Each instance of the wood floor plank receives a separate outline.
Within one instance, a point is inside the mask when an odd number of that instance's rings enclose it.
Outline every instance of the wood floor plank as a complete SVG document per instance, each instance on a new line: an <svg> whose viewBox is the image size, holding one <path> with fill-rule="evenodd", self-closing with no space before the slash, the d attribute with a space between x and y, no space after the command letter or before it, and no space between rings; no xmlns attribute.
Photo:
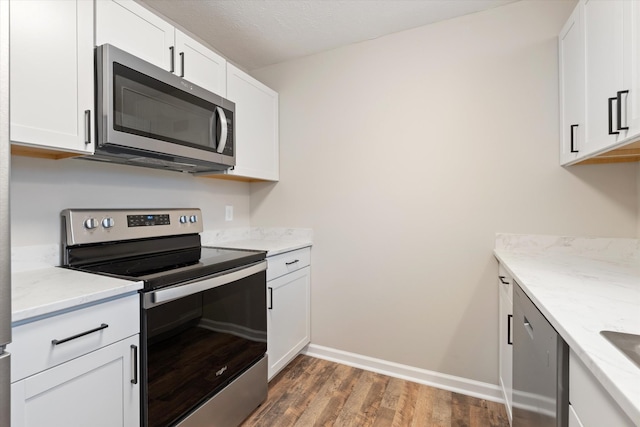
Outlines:
<svg viewBox="0 0 640 427"><path fill-rule="evenodd" d="M318 426L343 427L509 427L505 408L501 403L491 402L347 366L306 356L298 356L270 383L267 400L239 427L314 427Z"/></svg>
<svg viewBox="0 0 640 427"><path fill-rule="evenodd" d="M351 377L357 369L344 365L337 365L332 375L328 377L317 394L312 404L303 412L299 418L293 425L297 427L320 426L329 425L322 421L329 416L324 412L326 407L330 405L332 397L336 394L340 392L340 387L344 377L352 378Z"/></svg>
<svg viewBox="0 0 640 427"><path fill-rule="evenodd" d="M423 427L428 425L432 416L433 410L433 399L434 389L424 385L420 385L416 400L416 405L413 418L411 421L410 427Z"/></svg>
<svg viewBox="0 0 640 427"><path fill-rule="evenodd" d="M392 424L393 427L402 427L409 426L414 416L419 388L419 384L402 380L402 391L397 402L395 415Z"/></svg>
<svg viewBox="0 0 640 427"><path fill-rule="evenodd" d="M452 393L448 391L438 389L434 389L433 400L433 408L431 421L427 426L440 427L451 427L451 405Z"/></svg>
<svg viewBox="0 0 640 427"><path fill-rule="evenodd" d="M457 393L452 393L451 400L451 423L452 427L470 427L470 409L471 405L470 402L473 398Z"/></svg>
<svg viewBox="0 0 640 427"><path fill-rule="evenodd" d="M367 426L367 419L373 415L379 406L381 390L379 386L377 391L373 392L378 395L371 398L370 393L379 382L382 376L371 372L363 371L354 387L343 408L338 415L335 421L335 426L351 426L355 425L362 426ZM379 403L374 408L370 403Z"/></svg>

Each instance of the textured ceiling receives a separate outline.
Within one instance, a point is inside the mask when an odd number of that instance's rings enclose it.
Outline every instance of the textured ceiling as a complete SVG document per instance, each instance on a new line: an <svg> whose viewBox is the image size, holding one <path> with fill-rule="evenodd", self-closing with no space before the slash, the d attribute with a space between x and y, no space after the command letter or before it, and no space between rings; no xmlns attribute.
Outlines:
<svg viewBox="0 0 640 427"><path fill-rule="evenodd" d="M236 64L250 70L358 42L503 5L517 0L139 0L177 23L209 44Z"/></svg>

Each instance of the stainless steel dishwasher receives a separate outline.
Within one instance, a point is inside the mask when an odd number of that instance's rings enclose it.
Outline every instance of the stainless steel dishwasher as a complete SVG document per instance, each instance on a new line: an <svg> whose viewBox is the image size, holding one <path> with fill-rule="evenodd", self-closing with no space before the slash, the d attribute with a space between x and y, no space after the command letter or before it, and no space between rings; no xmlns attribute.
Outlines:
<svg viewBox="0 0 640 427"><path fill-rule="evenodd" d="M556 331L514 280L513 311L513 427L568 427L568 391L569 351L568 346Z"/></svg>

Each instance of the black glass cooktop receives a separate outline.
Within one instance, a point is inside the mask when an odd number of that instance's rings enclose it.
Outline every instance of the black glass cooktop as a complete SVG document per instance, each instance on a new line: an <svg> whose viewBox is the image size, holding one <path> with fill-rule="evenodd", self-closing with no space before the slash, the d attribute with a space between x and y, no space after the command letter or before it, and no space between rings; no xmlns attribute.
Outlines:
<svg viewBox="0 0 640 427"><path fill-rule="evenodd" d="M138 242L133 246L105 245L75 248L70 249L69 263L66 267L82 271L101 274L126 279L144 281L144 290L150 290L173 285L240 267L265 259L266 253L259 251L236 250L204 247L185 247L178 249L168 249L163 245L163 241L151 240L153 241Z"/></svg>

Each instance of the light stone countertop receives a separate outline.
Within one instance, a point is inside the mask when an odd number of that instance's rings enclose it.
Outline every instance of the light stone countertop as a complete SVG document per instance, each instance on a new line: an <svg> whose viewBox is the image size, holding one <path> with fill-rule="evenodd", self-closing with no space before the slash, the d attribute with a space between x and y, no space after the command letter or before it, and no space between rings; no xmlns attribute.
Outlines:
<svg viewBox="0 0 640 427"><path fill-rule="evenodd" d="M309 240L275 240L253 239L248 239L246 240L232 241L216 243L206 246L212 246L221 248L236 249L258 250L267 252L267 257L307 247L312 246L312 242Z"/></svg>
<svg viewBox="0 0 640 427"><path fill-rule="evenodd" d="M131 281L56 267L49 267L41 269L12 273L12 321L14 325L46 316L56 312L63 311L90 304L103 300L137 292L144 285L139 281Z"/></svg>
<svg viewBox="0 0 640 427"><path fill-rule="evenodd" d="M498 240L494 254L570 347L631 419L640 424L640 369L621 352L600 335L600 330L610 330L635 334L640 334L640 259L638 251L638 239L607 239L613 244L606 244L605 239L581 239L579 243L562 239L543 247L502 245Z"/></svg>
<svg viewBox="0 0 640 427"><path fill-rule="evenodd" d="M142 282L125 280L89 273L56 267L60 262L60 244L55 244L32 246L12 247L12 324L19 324L60 311L69 310L105 299L113 298L137 291L143 287ZM202 233L202 242L204 246L244 249L263 250L270 256L305 247L312 246L312 229L284 228L247 228L236 229L210 230Z"/></svg>

